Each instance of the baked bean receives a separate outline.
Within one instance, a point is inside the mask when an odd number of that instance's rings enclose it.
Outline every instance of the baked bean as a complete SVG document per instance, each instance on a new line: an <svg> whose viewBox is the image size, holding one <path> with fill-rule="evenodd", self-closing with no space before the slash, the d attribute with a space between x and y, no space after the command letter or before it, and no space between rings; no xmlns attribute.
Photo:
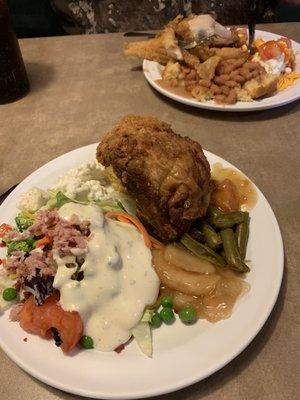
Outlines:
<svg viewBox="0 0 300 400"><path fill-rule="evenodd" d="M240 67L244 64L244 60L242 59L236 59L234 63L235 68L239 68Z"/></svg>
<svg viewBox="0 0 300 400"><path fill-rule="evenodd" d="M230 74L235 68L235 65L234 64L230 64L226 66L225 66L223 71L225 71L222 73L226 74Z"/></svg>
<svg viewBox="0 0 300 400"><path fill-rule="evenodd" d="M250 72L251 71L256 70L258 66L258 63L250 61L248 61L244 63L244 67L248 68Z"/></svg>
<svg viewBox="0 0 300 400"><path fill-rule="evenodd" d="M236 69L232 71L229 76L230 76L230 79L234 79L235 76L239 75L240 69Z"/></svg>
<svg viewBox="0 0 300 400"><path fill-rule="evenodd" d="M230 88L233 88L239 85L238 84L237 82L233 80L228 80L230 81L226 81L225 84L226 86Z"/></svg>
<svg viewBox="0 0 300 400"><path fill-rule="evenodd" d="M232 89L226 99L226 103L229 104L235 104L237 100L237 95L234 89L233 90Z"/></svg>
<svg viewBox="0 0 300 400"><path fill-rule="evenodd" d="M187 67L183 67L182 69L182 73L183 71L186 75L187 74L191 72L191 69Z"/></svg>
<svg viewBox="0 0 300 400"><path fill-rule="evenodd" d="M229 95L230 89L229 87L224 85L225 86L221 86L220 88L223 94L227 96Z"/></svg>
<svg viewBox="0 0 300 400"><path fill-rule="evenodd" d="M258 69L257 71L256 69L252 71L251 74L252 78L256 78L260 75Z"/></svg>
<svg viewBox="0 0 300 400"><path fill-rule="evenodd" d="M219 76L217 76L214 78L214 82L219 85L222 85L231 78L229 76L228 74L223 74Z"/></svg>
<svg viewBox="0 0 300 400"><path fill-rule="evenodd" d="M216 95L214 98L214 100L218 103L225 104L226 100L226 96L221 94L220 95Z"/></svg>
<svg viewBox="0 0 300 400"><path fill-rule="evenodd" d="M210 90L213 95L221 94L221 88L215 84L213 82L210 89Z"/></svg>
<svg viewBox="0 0 300 400"><path fill-rule="evenodd" d="M238 74L239 75L235 75L233 79L236 80L234 81L242 85L243 84L245 83L245 78L242 76Z"/></svg>
<svg viewBox="0 0 300 400"><path fill-rule="evenodd" d="M246 80L247 80L251 79L251 75L248 69L243 67L240 70L240 75Z"/></svg>

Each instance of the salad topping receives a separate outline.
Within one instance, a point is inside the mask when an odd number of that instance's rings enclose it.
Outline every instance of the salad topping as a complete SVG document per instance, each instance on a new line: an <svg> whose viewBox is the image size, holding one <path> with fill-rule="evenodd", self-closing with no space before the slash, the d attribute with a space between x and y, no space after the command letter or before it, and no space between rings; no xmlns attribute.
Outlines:
<svg viewBox="0 0 300 400"><path fill-rule="evenodd" d="M142 237L134 227L105 218L97 205L84 205L73 203L67 203L59 209L59 215L66 220L70 220L75 213L80 219L90 221L90 239L87 244L88 250L84 262L81 267L84 277L82 281L72 280L76 267L71 268L67 265L70 261L56 255L55 259L58 266L54 281L54 287L59 290L61 295L60 302L63 309L67 311L77 311L84 320L85 333L93 339L95 348L104 351L112 351L131 337L133 328L138 324L142 317L145 307L156 300L159 288L159 280L152 267L152 260L151 251L145 245Z"/></svg>

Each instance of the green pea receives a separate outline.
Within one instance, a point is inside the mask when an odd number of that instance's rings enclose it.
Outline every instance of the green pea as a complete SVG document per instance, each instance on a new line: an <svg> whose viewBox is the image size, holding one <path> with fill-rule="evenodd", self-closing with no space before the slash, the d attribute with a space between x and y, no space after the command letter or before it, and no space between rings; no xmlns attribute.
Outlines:
<svg viewBox="0 0 300 400"><path fill-rule="evenodd" d="M85 348L86 349L92 349L93 347L93 339L89 336L84 335L84 336L81 337L80 342L81 347Z"/></svg>
<svg viewBox="0 0 300 400"><path fill-rule="evenodd" d="M14 288L10 287L3 290L3 292L2 296L5 301L11 301L16 299L17 295L17 290Z"/></svg>
<svg viewBox="0 0 300 400"><path fill-rule="evenodd" d="M160 316L164 323L169 324L173 323L174 319L175 319L173 310L169 307L164 307L160 312Z"/></svg>
<svg viewBox="0 0 300 400"><path fill-rule="evenodd" d="M167 295L162 297L160 303L162 307L167 307L172 308L173 306L173 300L172 296Z"/></svg>
<svg viewBox="0 0 300 400"><path fill-rule="evenodd" d="M195 309L193 307L189 306L182 308L179 312L179 317L183 323L190 324L194 323L195 322L197 318L197 314Z"/></svg>
<svg viewBox="0 0 300 400"><path fill-rule="evenodd" d="M151 326L155 328L159 328L161 326L162 322L162 320L159 314L160 313L155 312L152 317L150 322Z"/></svg>

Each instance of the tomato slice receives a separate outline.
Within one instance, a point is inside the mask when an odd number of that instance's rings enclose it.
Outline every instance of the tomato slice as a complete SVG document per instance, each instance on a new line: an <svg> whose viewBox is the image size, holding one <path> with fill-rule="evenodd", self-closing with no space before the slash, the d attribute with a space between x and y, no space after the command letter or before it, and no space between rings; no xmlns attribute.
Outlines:
<svg viewBox="0 0 300 400"><path fill-rule="evenodd" d="M9 225L5 223L4 223L0 225L0 238L2 238L5 234L13 229L12 226Z"/></svg>
<svg viewBox="0 0 300 400"><path fill-rule="evenodd" d="M258 51L260 56L262 60L266 61L267 60L276 58L282 54L282 51L279 45L276 41L269 41L259 46Z"/></svg>

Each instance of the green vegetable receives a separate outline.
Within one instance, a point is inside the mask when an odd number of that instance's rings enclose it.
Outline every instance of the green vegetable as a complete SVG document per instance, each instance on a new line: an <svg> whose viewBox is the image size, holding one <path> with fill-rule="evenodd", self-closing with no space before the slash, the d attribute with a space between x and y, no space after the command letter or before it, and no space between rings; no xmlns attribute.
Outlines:
<svg viewBox="0 0 300 400"><path fill-rule="evenodd" d="M206 216L211 219L216 218L220 215L224 213L217 207L213 205L209 205L208 210L207 208Z"/></svg>
<svg viewBox="0 0 300 400"><path fill-rule="evenodd" d="M86 349L92 349L93 347L93 339L89 336L84 335L84 336L81 337L80 342L81 347L85 348Z"/></svg>
<svg viewBox="0 0 300 400"><path fill-rule="evenodd" d="M147 309L149 308L145 309L144 313L142 317L141 322L151 322L152 317L155 312L153 309Z"/></svg>
<svg viewBox="0 0 300 400"><path fill-rule="evenodd" d="M226 266L226 261L217 253L207 246L195 240L189 235L185 233L181 239L181 243L189 250L198 257L217 265L222 266Z"/></svg>
<svg viewBox="0 0 300 400"><path fill-rule="evenodd" d="M219 234L207 223L207 222L203 221L200 224L200 231L202 232L205 243L212 249L215 250L219 248L222 244L222 241Z"/></svg>
<svg viewBox="0 0 300 400"><path fill-rule="evenodd" d="M173 300L172 296L167 295L162 297L160 303L162 307L167 307L172 308L173 306Z"/></svg>
<svg viewBox="0 0 300 400"><path fill-rule="evenodd" d="M182 308L179 312L179 317L182 322L187 324L191 324L195 322L197 318L197 314L195 308L191 306L189 306Z"/></svg>
<svg viewBox="0 0 300 400"><path fill-rule="evenodd" d="M160 312L160 316L164 323L168 324L172 324L175 318L174 313L172 309L168 307L164 307Z"/></svg>
<svg viewBox="0 0 300 400"><path fill-rule="evenodd" d="M22 251L26 253L29 253L34 247L35 240L32 236L24 240L14 241L7 243L7 255L9 256L15 251Z"/></svg>
<svg viewBox="0 0 300 400"><path fill-rule="evenodd" d="M235 236L237 244L242 260L244 260L246 255L247 246L249 234L249 228L250 220L249 213L245 211L244 216L245 217L243 222L237 225L235 232Z"/></svg>
<svg viewBox="0 0 300 400"><path fill-rule="evenodd" d="M162 320L159 313L158 312L154 312L154 313L150 322L150 325L155 328L159 328L161 326L162 322Z"/></svg>
<svg viewBox="0 0 300 400"><path fill-rule="evenodd" d="M72 202L79 204L86 205L90 203L87 201L80 201L72 199L66 196L63 192L59 191L56 194L56 207L59 208L63 206L63 205L67 203Z"/></svg>
<svg viewBox="0 0 300 400"><path fill-rule="evenodd" d="M106 212L111 211L125 211L125 210L121 202L119 202L119 201L115 203L114 201L102 200L104 201L97 201L96 203L102 210Z"/></svg>
<svg viewBox="0 0 300 400"><path fill-rule="evenodd" d="M22 232L26 230L33 224L34 220L32 217L32 214L21 211L15 218L15 220L17 227L20 232ZM29 216L30 214L30 218Z"/></svg>
<svg viewBox="0 0 300 400"><path fill-rule="evenodd" d="M239 211L232 211L234 212L222 213L216 217L211 218L210 220L211 224L220 229L225 229L230 228L239 223L243 222L245 217L243 212Z"/></svg>
<svg viewBox="0 0 300 400"><path fill-rule="evenodd" d="M11 301L16 299L17 295L17 290L14 288L10 287L3 290L2 296L5 301Z"/></svg>
<svg viewBox="0 0 300 400"><path fill-rule="evenodd" d="M222 239L226 260L230 267L238 272L244 273L250 271L249 267L245 264L240 253L238 248L237 245L234 233L232 229L228 228L229 229L222 230L220 233Z"/></svg>
<svg viewBox="0 0 300 400"><path fill-rule="evenodd" d="M205 239L202 231L199 229L195 227L193 228L189 231L189 234L192 238L201 243L204 243L205 241Z"/></svg>
<svg viewBox="0 0 300 400"><path fill-rule="evenodd" d="M117 201L117 205L122 211L126 212L126 210L121 202L122 201Z"/></svg>

